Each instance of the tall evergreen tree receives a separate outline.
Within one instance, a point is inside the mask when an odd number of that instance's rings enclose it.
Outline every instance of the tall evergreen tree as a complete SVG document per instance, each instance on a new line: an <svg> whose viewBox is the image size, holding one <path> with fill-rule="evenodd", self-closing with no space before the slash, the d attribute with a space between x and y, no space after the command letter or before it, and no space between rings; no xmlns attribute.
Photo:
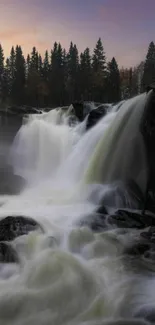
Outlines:
<svg viewBox="0 0 155 325"><path fill-rule="evenodd" d="M44 63L40 54L38 57L38 72L39 76L38 83L38 96L39 106L43 107L46 106L47 106L48 102L49 89L48 80L48 75L46 79L45 76L45 63L48 64L46 56L47 56L47 53L45 53L45 58ZM50 69L46 66L48 69L48 70ZM45 61L46 59L46 62Z"/></svg>
<svg viewBox="0 0 155 325"><path fill-rule="evenodd" d="M30 58L29 66L29 70L27 80L26 92L27 98L27 103L35 106L38 107L40 106L39 99L40 78L39 67L39 56L37 51L35 47L33 47Z"/></svg>
<svg viewBox="0 0 155 325"><path fill-rule="evenodd" d="M149 46L145 62L144 68L144 72L142 80L142 88L141 86L142 91L145 91L147 86L148 86L152 83L155 82L155 45L152 41L149 45Z"/></svg>
<svg viewBox="0 0 155 325"><path fill-rule="evenodd" d="M4 56L3 49L0 43L0 101L3 101L3 85L4 69Z"/></svg>
<svg viewBox="0 0 155 325"><path fill-rule="evenodd" d="M38 60L38 71L40 76L43 77L43 64L41 55L39 53Z"/></svg>
<svg viewBox="0 0 155 325"><path fill-rule="evenodd" d="M82 99L85 100L90 100L91 98L92 79L92 75L91 60L90 52L89 48L86 48L84 52L80 54L80 71L79 76L80 94Z"/></svg>
<svg viewBox="0 0 155 325"><path fill-rule="evenodd" d="M79 91L78 86L79 61L78 50L76 45L71 42L70 45L69 51L67 55L67 85L68 98L70 102L77 100L78 98Z"/></svg>
<svg viewBox="0 0 155 325"><path fill-rule="evenodd" d="M53 105L61 105L63 104L64 84L64 68L63 55L63 51L60 43L54 43L54 46L52 51L51 52L51 62L50 77L51 97L51 101Z"/></svg>
<svg viewBox="0 0 155 325"><path fill-rule="evenodd" d="M16 45L15 58L15 68L14 79L12 89L12 98L14 103L17 104L24 104L25 98L25 60L22 51L21 46Z"/></svg>
<svg viewBox="0 0 155 325"><path fill-rule="evenodd" d="M108 74L107 83L108 87L107 91L108 95L108 101L111 102L118 102L121 98L121 90L120 79L120 75L117 62L116 61L114 57L113 57L111 61L109 62L108 67Z"/></svg>
<svg viewBox="0 0 155 325"><path fill-rule="evenodd" d="M9 61L9 88L10 100L12 100L14 96L13 93L13 86L15 78L15 69L16 71L15 64L15 59L16 57L14 47L11 48L11 49Z"/></svg>
<svg viewBox="0 0 155 325"><path fill-rule="evenodd" d="M3 80L2 95L2 99L3 105L5 104L9 104L10 88L10 63L8 57L6 60L5 68L4 66Z"/></svg>
<svg viewBox="0 0 155 325"><path fill-rule="evenodd" d="M2 46L0 43L0 77L3 73L4 69L4 55Z"/></svg>
<svg viewBox="0 0 155 325"><path fill-rule="evenodd" d="M30 66L31 70L36 71L34 72L38 71L39 57L38 53L36 49L36 47L33 47L31 54Z"/></svg>
<svg viewBox="0 0 155 325"><path fill-rule="evenodd" d="M44 81L45 79L48 83L49 79L49 72L50 68L49 63L49 55L47 50L46 49L45 56L43 62L43 71Z"/></svg>
<svg viewBox="0 0 155 325"><path fill-rule="evenodd" d="M68 104L69 101L68 100L67 83L68 79L68 57L67 53L65 49L64 48L62 53L63 67L63 97L62 104L64 105Z"/></svg>
<svg viewBox="0 0 155 325"><path fill-rule="evenodd" d="M30 61L30 56L28 53L26 60L26 78L27 80L30 70L30 63L31 59Z"/></svg>
<svg viewBox="0 0 155 325"><path fill-rule="evenodd" d="M50 83L50 92L51 96L50 101L52 105L55 105L56 100L55 97L57 97L55 94L58 82L59 81L57 77L57 54L58 46L57 42L55 42L52 51L51 49L50 64L50 77L49 75L50 80L49 85Z"/></svg>
<svg viewBox="0 0 155 325"><path fill-rule="evenodd" d="M106 75L106 59L102 42L100 37L99 40L97 42L92 59L93 78L93 90L94 100L99 101L103 101L104 99L104 95L105 95L104 91Z"/></svg>

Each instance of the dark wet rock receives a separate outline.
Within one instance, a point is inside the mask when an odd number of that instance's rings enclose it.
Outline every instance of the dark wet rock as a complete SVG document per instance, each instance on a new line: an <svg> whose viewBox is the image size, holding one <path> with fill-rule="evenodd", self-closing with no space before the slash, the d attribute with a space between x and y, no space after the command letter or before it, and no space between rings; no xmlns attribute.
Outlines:
<svg viewBox="0 0 155 325"><path fill-rule="evenodd" d="M107 215L108 213L108 212L107 208L103 205L102 205L98 208L97 213L100 215Z"/></svg>
<svg viewBox="0 0 155 325"><path fill-rule="evenodd" d="M95 109L96 105L94 102L85 101L81 101L79 102L74 102L71 104L73 108L75 115L80 122L82 122L87 115L94 109Z"/></svg>
<svg viewBox="0 0 155 325"><path fill-rule="evenodd" d="M94 126L95 124L99 122L100 119L106 115L107 110L109 107L109 105L105 104L103 104L98 107L94 109L90 112L87 120L86 127L87 130Z"/></svg>
<svg viewBox="0 0 155 325"><path fill-rule="evenodd" d="M147 250L144 255L145 258L155 262L155 251L153 251ZM150 249L150 248L149 247L149 249Z"/></svg>
<svg viewBox="0 0 155 325"><path fill-rule="evenodd" d="M155 194L154 190L150 189L149 188L146 194L146 203L145 208L152 212L153 213L155 213ZM148 185L149 187L149 184Z"/></svg>
<svg viewBox="0 0 155 325"><path fill-rule="evenodd" d="M34 220L33 219L21 216L9 216L5 218L0 220L0 241L11 241L15 239L17 237L28 234L29 232L37 230L42 230L41 226Z"/></svg>
<svg viewBox="0 0 155 325"><path fill-rule="evenodd" d="M88 227L92 230L96 232L100 232L107 228L107 216L109 215L105 214L96 214L89 216L85 218L85 219L80 222L80 226L83 227L87 226Z"/></svg>
<svg viewBox="0 0 155 325"><path fill-rule="evenodd" d="M129 245L125 248L124 253L133 256L142 256L146 259L144 260L148 260L148 263L153 262L154 264L155 260L155 228L153 227L149 227L151 228L147 228L146 230L139 233L137 233L137 235Z"/></svg>
<svg viewBox="0 0 155 325"><path fill-rule="evenodd" d="M125 183L124 190L126 187L126 190L129 196L130 206L130 208L142 209L144 200L144 196L141 190L137 184L134 180L127 180L129 181Z"/></svg>
<svg viewBox="0 0 155 325"><path fill-rule="evenodd" d="M137 243L136 243L130 246L125 249L125 254L131 255L133 256L137 256L142 255L150 249L150 247L149 243L141 242Z"/></svg>
<svg viewBox="0 0 155 325"><path fill-rule="evenodd" d="M111 104L105 104L88 101L82 101L78 102L73 102L72 105L76 116L81 123L88 114L87 124L86 125L86 129L88 129L95 125L106 113L108 109Z"/></svg>
<svg viewBox="0 0 155 325"><path fill-rule="evenodd" d="M149 209L147 210L155 211L155 152L154 148L155 138L155 85L151 85L148 89L148 93L146 96L146 100L144 112L140 125L140 130L143 137L146 149L147 158L148 162L148 182L146 192L145 206L144 209Z"/></svg>
<svg viewBox="0 0 155 325"><path fill-rule="evenodd" d="M142 229L151 226L155 226L155 215L147 211L146 215L143 215L141 211L136 211L124 209L120 209L116 211L115 214L109 216L108 219L108 223L111 225L116 226L120 228L133 228Z"/></svg>
<svg viewBox="0 0 155 325"><path fill-rule="evenodd" d="M143 232L141 232L140 237L141 242L143 239L143 242L148 243L150 247L150 250L153 252L155 252L155 227L151 227Z"/></svg>
<svg viewBox="0 0 155 325"><path fill-rule="evenodd" d="M0 263L18 263L19 259L18 261L18 256L16 252L12 246L8 243L2 242L0 242Z"/></svg>
<svg viewBox="0 0 155 325"><path fill-rule="evenodd" d="M140 308L139 309L135 314L134 317L141 318L143 318L151 323L155 324L155 309L154 305L147 305L143 306Z"/></svg>
<svg viewBox="0 0 155 325"><path fill-rule="evenodd" d="M149 211L147 211L144 216L142 209L143 207L144 198L138 186L133 182L127 182L126 186L120 184L112 187L107 191L106 191L101 203L94 215L87 217L83 222L82 220L82 225L87 225L94 231L102 231L110 227L115 227L123 229L127 228L140 229L144 229L147 227L155 227L155 215ZM116 210L116 206L121 207ZM153 237L155 242L155 235L154 237Z"/></svg>
<svg viewBox="0 0 155 325"><path fill-rule="evenodd" d="M82 225L87 225L94 231L102 231L108 227L129 228L133 228L142 229L148 226L155 225L155 215L148 212L146 218L142 213L144 198L142 193L137 185L134 181L129 181L125 184L120 183L114 184L106 190L99 207L98 207L96 211L92 216L88 216L83 222L82 220ZM115 212L111 215L111 210ZM118 210L114 210L118 207Z"/></svg>
<svg viewBox="0 0 155 325"><path fill-rule="evenodd" d="M84 118L84 113L83 115L84 107L83 102L73 102L72 105L74 109L76 117L77 117L80 122L82 122Z"/></svg>
<svg viewBox="0 0 155 325"><path fill-rule="evenodd" d="M103 207L103 214L105 213L104 209L110 207L115 209L116 207L119 208L126 208L142 210L143 208L144 197L140 189L136 183L132 180L129 181L123 184L120 182L118 182L114 184L106 190L101 202L101 204L98 210L97 211L98 213L102 213L102 205Z"/></svg>

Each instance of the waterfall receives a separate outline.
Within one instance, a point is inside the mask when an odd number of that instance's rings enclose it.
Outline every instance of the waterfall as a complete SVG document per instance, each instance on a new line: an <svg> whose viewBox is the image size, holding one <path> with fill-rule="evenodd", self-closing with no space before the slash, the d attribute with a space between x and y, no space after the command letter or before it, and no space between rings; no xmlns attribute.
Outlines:
<svg viewBox="0 0 155 325"><path fill-rule="evenodd" d="M134 180L143 193L146 189L147 177L147 167L145 149L142 137L139 130L140 121L143 114L146 94L144 94L118 105L109 107L105 116L93 127L86 132L87 117L82 123L70 123L71 107L67 110L60 108L41 114L31 116L25 119L13 142L9 157L15 174L25 178L25 186L20 194L12 196L0 196L0 219L9 216L23 216L30 217L40 224L44 231L43 233L36 231L14 239L13 246L19 255L20 263L16 265L6 264L0 266L0 325L92 325L151 324L145 320L144 311L154 310L155 288L155 278L142 270L142 265L137 262L136 271L124 253L125 247L134 242L139 234L139 230L131 230L121 231L117 228L107 229L95 234L88 226L80 227L80 221L95 214L104 194L112 188L115 190L114 183Z"/></svg>
<svg viewBox="0 0 155 325"><path fill-rule="evenodd" d="M127 101L123 104L116 117L114 121L108 129L99 142L96 148L86 175L86 179L90 182L98 182L109 183L120 180L124 182L129 179L135 180L139 186L143 191L145 193L148 175L147 174L147 163L144 143L143 138L140 132L140 122L142 115L144 111L145 101L145 95L142 95Z"/></svg>

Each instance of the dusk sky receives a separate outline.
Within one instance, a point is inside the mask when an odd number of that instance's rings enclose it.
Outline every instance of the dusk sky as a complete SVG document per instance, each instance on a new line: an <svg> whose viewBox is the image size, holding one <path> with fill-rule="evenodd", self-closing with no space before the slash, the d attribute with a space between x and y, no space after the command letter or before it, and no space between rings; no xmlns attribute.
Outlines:
<svg viewBox="0 0 155 325"><path fill-rule="evenodd" d="M22 46L24 54L31 52L32 46L36 46L39 52L43 54L46 49L51 49L53 45L54 41L61 42L62 46L68 49L71 40L77 44L79 51L83 51L88 46L92 51L98 38L101 36L108 61L113 56L115 56L120 66L131 66L135 65L144 59L150 41L155 41L155 0L24 0L0 0L0 41L5 51L5 55L8 56L12 45L18 44Z"/></svg>

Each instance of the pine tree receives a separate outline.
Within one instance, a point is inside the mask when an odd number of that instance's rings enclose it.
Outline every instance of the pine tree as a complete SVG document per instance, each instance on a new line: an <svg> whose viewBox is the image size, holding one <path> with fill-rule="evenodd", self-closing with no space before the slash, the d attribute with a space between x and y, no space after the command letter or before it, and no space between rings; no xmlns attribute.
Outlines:
<svg viewBox="0 0 155 325"><path fill-rule="evenodd" d="M50 68L48 66L47 68L48 62L48 53L46 50L45 57L44 63L41 56L39 53L38 60L38 72L39 76L38 83L38 96L39 106L42 107L47 106L48 104L49 87L48 82L48 76L47 74L47 78L45 78L45 66L48 70ZM47 72L48 75L48 71Z"/></svg>
<svg viewBox="0 0 155 325"><path fill-rule="evenodd" d="M43 71L44 81L45 79L48 83L49 79L49 68L50 70L49 61L49 55L47 50L46 49L45 56L43 62Z"/></svg>
<svg viewBox="0 0 155 325"><path fill-rule="evenodd" d="M48 52L46 49L45 55L43 61L42 60L42 59L39 55L39 68L41 80L39 88L39 91L41 95L40 101L42 102L42 106L48 106L49 102L49 89L50 85L49 83L50 77L50 73L49 56Z"/></svg>
<svg viewBox="0 0 155 325"><path fill-rule="evenodd" d="M29 70L27 80L26 91L27 103L35 106L38 107L40 106L39 99L40 93L39 95L40 82L39 63L39 56L37 51L35 47L33 47L30 58L29 65Z"/></svg>
<svg viewBox="0 0 155 325"><path fill-rule="evenodd" d="M132 97L138 94L139 93L138 84L138 73L137 68L133 68L132 71L132 80L131 91L130 95L131 93L131 97Z"/></svg>
<svg viewBox="0 0 155 325"><path fill-rule="evenodd" d="M65 49L64 48L62 53L63 69L63 88L62 97L63 97L62 101L62 105L67 105L69 101L68 100L67 86L68 76L68 57L67 53Z"/></svg>
<svg viewBox="0 0 155 325"><path fill-rule="evenodd" d="M142 91L145 91L147 86L148 86L154 82L155 82L155 45L152 41L149 46L148 51L145 62L144 68L144 72L142 80L142 85L141 87Z"/></svg>
<svg viewBox="0 0 155 325"><path fill-rule="evenodd" d="M14 104L18 104L19 105L24 104L25 94L25 60L22 51L21 46L16 45L15 58L15 68L14 79L12 89L12 97Z"/></svg>
<svg viewBox="0 0 155 325"><path fill-rule="evenodd" d="M4 69L4 56L3 49L0 43L0 100L3 101L3 85Z"/></svg>
<svg viewBox="0 0 155 325"><path fill-rule="evenodd" d="M128 68L130 69L121 69L120 71L121 87L121 99L125 100L130 98L132 96L133 80L133 73L132 68Z"/></svg>
<svg viewBox="0 0 155 325"><path fill-rule="evenodd" d="M93 90L94 100L99 101L103 101L104 99L104 91L106 75L106 59L102 42L100 37L99 40L97 42L92 59L93 80Z"/></svg>
<svg viewBox="0 0 155 325"><path fill-rule="evenodd" d="M38 52L37 52L35 47L33 47L31 55L30 66L31 70L36 71L34 72L38 71L38 69L39 57Z"/></svg>
<svg viewBox="0 0 155 325"><path fill-rule="evenodd" d="M4 68L4 55L2 46L0 43L0 75L2 75Z"/></svg>
<svg viewBox="0 0 155 325"><path fill-rule="evenodd" d="M28 76L30 69L30 56L28 53L26 61L26 78L28 78Z"/></svg>
<svg viewBox="0 0 155 325"><path fill-rule="evenodd" d="M92 79L92 75L91 60L90 52L89 48L85 48L87 49L82 53L81 52L80 59L80 71L79 76L80 94L82 99L85 100L90 100L91 98Z"/></svg>
<svg viewBox="0 0 155 325"><path fill-rule="evenodd" d="M3 80L2 95L2 102L5 104L9 104L10 87L10 63L8 57L6 60L5 68L4 66Z"/></svg>
<svg viewBox="0 0 155 325"><path fill-rule="evenodd" d="M107 83L108 87L107 91L108 95L108 101L111 102L118 102L121 98L121 90L120 79L120 75L117 62L116 61L114 57L113 57L111 61L109 62L108 67L108 74Z"/></svg>
<svg viewBox="0 0 155 325"><path fill-rule="evenodd" d="M39 53L38 60L38 71L40 76L43 77L43 64L41 55Z"/></svg>
<svg viewBox="0 0 155 325"><path fill-rule="evenodd" d="M79 62L78 51L76 45L71 42L70 45L69 51L67 57L67 75L68 73L67 80L67 87L68 97L70 102L77 100L78 98L79 91L78 86L78 80L79 66Z"/></svg>
<svg viewBox="0 0 155 325"><path fill-rule="evenodd" d="M55 42L52 51L51 49L50 66L50 88L51 96L50 100L52 105L57 105L57 88L58 82L59 82L57 73L58 69L58 65L57 56L58 46L57 42Z"/></svg>
<svg viewBox="0 0 155 325"><path fill-rule="evenodd" d="M64 102L63 98L64 94L64 82L65 78L64 71L63 52L60 42L58 45L55 41L53 49L51 52L51 58L50 77L51 97L52 106L53 105L62 105Z"/></svg>
<svg viewBox="0 0 155 325"><path fill-rule="evenodd" d="M15 59L16 57L14 47L11 48L11 49L9 61L9 87L10 101L12 101L13 95L13 87L15 76Z"/></svg>

